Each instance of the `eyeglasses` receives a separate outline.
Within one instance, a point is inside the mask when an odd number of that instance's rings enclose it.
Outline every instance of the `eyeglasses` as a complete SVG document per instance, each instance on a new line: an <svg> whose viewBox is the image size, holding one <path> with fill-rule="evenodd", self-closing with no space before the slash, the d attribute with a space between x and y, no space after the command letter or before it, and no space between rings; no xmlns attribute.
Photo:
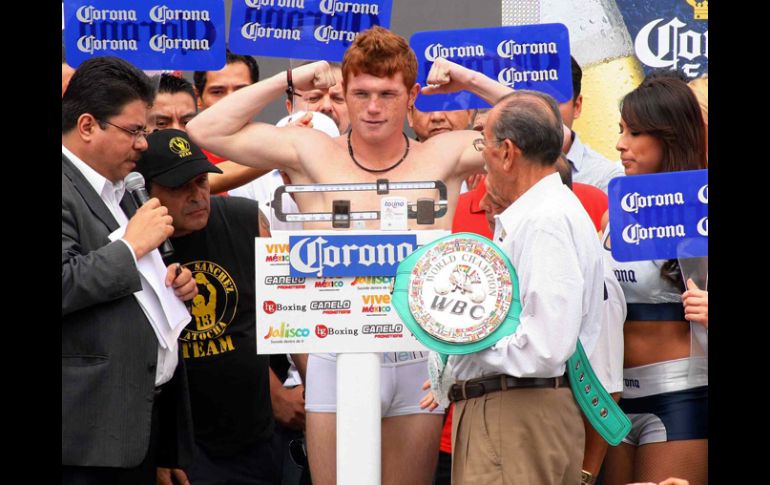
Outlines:
<svg viewBox="0 0 770 485"><path fill-rule="evenodd" d="M141 128L133 130L130 130L121 126L117 125L105 120L98 120L103 123L110 125L126 132L130 134L136 140L142 137L146 138L151 132L145 128Z"/></svg>
<svg viewBox="0 0 770 485"><path fill-rule="evenodd" d="M473 141L473 146L475 150L480 152L483 151L487 144L484 138L478 138ZM502 140L496 139L495 141L499 143Z"/></svg>
<svg viewBox="0 0 770 485"><path fill-rule="evenodd" d="M485 140L482 138L478 138L473 141L473 146L475 150L480 152L483 151L486 145Z"/></svg>

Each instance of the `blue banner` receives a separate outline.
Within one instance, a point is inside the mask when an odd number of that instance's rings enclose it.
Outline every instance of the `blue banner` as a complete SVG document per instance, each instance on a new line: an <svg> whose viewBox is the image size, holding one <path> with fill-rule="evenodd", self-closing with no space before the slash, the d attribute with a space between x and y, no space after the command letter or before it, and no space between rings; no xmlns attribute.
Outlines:
<svg viewBox="0 0 770 485"><path fill-rule="evenodd" d="M610 181L608 189L611 243L612 256L620 262L663 259L701 257L708 255L708 169L622 177L618 177Z"/></svg>
<svg viewBox="0 0 770 485"><path fill-rule="evenodd" d="M229 37L230 49L236 53L262 56L334 61L341 61L345 51L355 39L358 33L376 25L390 27L392 0L233 0Z"/></svg>
<svg viewBox="0 0 770 485"><path fill-rule="evenodd" d="M572 99L572 85L568 29L562 23L421 32L415 33L410 39L410 45L416 53L418 61L418 73L417 82L425 86L428 73L435 59L441 57L482 73L514 89L531 89L550 94L560 103ZM416 107L422 111L443 111L490 107L488 103L467 91L448 94L417 96Z"/></svg>
<svg viewBox="0 0 770 485"><path fill-rule="evenodd" d="M139 0L120 2L112 0L77 0L64 2L64 15L66 19L65 40L68 64L76 67L89 58L100 56L115 56L125 59L141 69L150 70L219 70L225 65L225 28L224 5L222 0Z"/></svg>
<svg viewBox="0 0 770 485"><path fill-rule="evenodd" d="M395 276L399 263L417 249L416 234L388 235L315 235L289 236L289 248L290 276L297 277L368 276Z"/></svg>
<svg viewBox="0 0 770 485"><path fill-rule="evenodd" d="M690 79L708 72L708 1L697 0L615 0L623 17L634 45L635 54L644 66L645 74L655 69L665 69L678 70Z"/></svg>

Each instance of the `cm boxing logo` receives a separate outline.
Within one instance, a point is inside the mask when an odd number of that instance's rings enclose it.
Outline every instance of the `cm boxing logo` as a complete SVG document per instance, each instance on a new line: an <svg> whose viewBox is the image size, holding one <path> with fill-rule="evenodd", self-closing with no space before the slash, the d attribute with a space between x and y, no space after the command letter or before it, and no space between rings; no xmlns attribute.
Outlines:
<svg viewBox="0 0 770 485"><path fill-rule="evenodd" d="M194 280L198 286L198 294L193 298L190 310L193 319L184 330L180 336L183 358L187 359L211 356L235 350L231 335L226 334L226 330L235 316L239 298L238 289L234 281L226 270L217 264L209 261L194 261L183 265L192 271Z"/></svg>
<svg viewBox="0 0 770 485"><path fill-rule="evenodd" d="M291 276L391 276L395 274L398 264L416 249L416 236L412 234L405 235L354 235L340 236L330 235L305 237L301 236L290 236L289 243L290 249L289 254L290 272Z"/></svg>

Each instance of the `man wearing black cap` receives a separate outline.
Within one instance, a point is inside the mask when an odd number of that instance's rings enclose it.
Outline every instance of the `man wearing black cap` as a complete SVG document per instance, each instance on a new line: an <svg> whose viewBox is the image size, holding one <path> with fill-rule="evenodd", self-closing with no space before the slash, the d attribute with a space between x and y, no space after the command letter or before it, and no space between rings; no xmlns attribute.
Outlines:
<svg viewBox="0 0 770 485"><path fill-rule="evenodd" d="M268 225L256 202L242 198L210 196L208 173L222 173L182 131L168 128L147 136L148 148L137 163L137 170L145 177L152 197L157 197L173 217L174 232L171 239L175 252L167 262L178 262L192 272L200 293L192 301L191 312L193 319L180 337L180 344L187 368L196 444L199 452L188 469L173 471L183 484L185 472L193 484L220 483L271 484L277 481L271 446L273 426L268 374L269 357L256 354L254 247L254 237L269 236ZM164 470L159 482L171 483L168 470Z"/></svg>

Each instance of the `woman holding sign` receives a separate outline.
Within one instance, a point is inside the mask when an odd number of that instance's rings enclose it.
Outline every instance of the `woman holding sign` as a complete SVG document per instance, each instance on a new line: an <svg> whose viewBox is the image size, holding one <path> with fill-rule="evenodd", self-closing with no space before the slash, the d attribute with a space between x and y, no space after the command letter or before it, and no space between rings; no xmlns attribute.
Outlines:
<svg viewBox="0 0 770 485"><path fill-rule="evenodd" d="M632 421L632 430L619 446L610 448L606 459L604 485L612 485L640 481L660 481L672 476L686 478L692 485L707 484L708 425L708 381L706 357L693 355L691 351L690 323L685 318L682 296L686 289L677 260L650 260L621 263L613 260L615 274L623 289L629 307L624 329L624 388L620 405ZM685 82L671 77L652 77L625 96L621 105L620 137L617 145L627 176L707 168L705 127L697 100ZM610 249L608 229L604 237L604 247Z"/></svg>

